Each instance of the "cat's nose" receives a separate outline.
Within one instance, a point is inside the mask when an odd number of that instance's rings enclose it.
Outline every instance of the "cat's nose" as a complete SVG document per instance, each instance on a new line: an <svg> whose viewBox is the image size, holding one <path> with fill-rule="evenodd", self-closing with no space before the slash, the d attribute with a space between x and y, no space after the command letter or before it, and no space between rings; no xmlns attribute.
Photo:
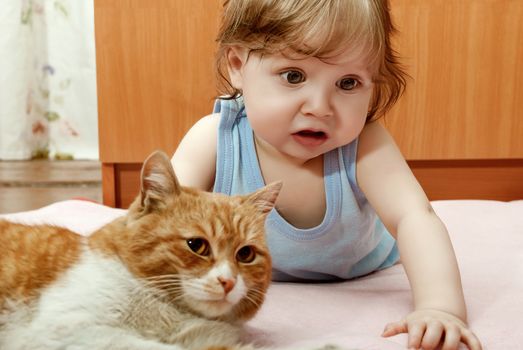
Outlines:
<svg viewBox="0 0 523 350"><path fill-rule="evenodd" d="M228 294L234 287L236 282L235 279L231 278L223 277L224 276L219 276L218 279L224 290L225 294Z"/></svg>

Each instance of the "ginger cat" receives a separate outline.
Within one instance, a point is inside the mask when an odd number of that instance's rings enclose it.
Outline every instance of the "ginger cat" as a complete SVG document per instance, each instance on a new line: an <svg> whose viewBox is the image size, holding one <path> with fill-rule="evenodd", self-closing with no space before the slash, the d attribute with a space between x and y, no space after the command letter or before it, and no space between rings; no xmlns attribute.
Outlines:
<svg viewBox="0 0 523 350"><path fill-rule="evenodd" d="M60 349L83 350L114 350L251 349L250 345L242 345L239 340L241 322L250 319L261 306L271 278L271 259L265 242L264 222L278 195L282 183L274 183L250 195L233 197L186 188L179 185L168 158L164 153L155 152L144 163L141 176L141 192L130 207L128 213L103 227L87 238L63 228L48 226L28 226L0 220L0 350L56 350Z"/></svg>

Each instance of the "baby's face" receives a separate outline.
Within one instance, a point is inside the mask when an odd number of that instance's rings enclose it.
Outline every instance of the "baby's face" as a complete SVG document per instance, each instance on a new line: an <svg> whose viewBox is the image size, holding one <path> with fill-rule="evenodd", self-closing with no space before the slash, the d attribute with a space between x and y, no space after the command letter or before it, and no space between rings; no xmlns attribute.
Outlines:
<svg viewBox="0 0 523 350"><path fill-rule="evenodd" d="M350 142L356 138L364 127L373 88L372 75L365 60L347 50L333 59L323 60L314 57L302 58L288 54L262 55L252 52L248 59L243 58L243 63L238 71L236 82L242 90L248 118L258 141L288 156L306 161Z"/></svg>

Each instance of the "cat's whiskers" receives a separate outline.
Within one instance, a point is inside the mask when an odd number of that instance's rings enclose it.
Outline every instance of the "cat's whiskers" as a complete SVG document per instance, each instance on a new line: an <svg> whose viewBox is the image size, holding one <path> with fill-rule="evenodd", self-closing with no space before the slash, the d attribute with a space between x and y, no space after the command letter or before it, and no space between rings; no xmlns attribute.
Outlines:
<svg viewBox="0 0 523 350"><path fill-rule="evenodd" d="M133 310L147 310L155 306L160 302L171 304L173 304L183 296L181 295L173 298L170 292L154 286L139 285L133 288L129 296L129 304L133 306ZM134 311L127 314L125 318L129 324L140 324L142 321L141 317L142 313Z"/></svg>
<svg viewBox="0 0 523 350"><path fill-rule="evenodd" d="M265 296L266 293L265 290L259 287L249 287L248 290L247 294L251 293L254 294L262 296Z"/></svg>
<svg viewBox="0 0 523 350"><path fill-rule="evenodd" d="M245 300L250 302L255 305L253 306L260 307L264 299L265 294L264 291L258 288L251 288L246 294L244 297Z"/></svg>
<svg viewBox="0 0 523 350"><path fill-rule="evenodd" d="M63 348L74 343L81 349L114 348L117 341L122 348L203 349L252 349L242 346L238 337L238 323L252 317L261 305L271 269L269 255L264 238L263 221L273 207L281 184L270 185L251 194L230 198L226 196L180 186L168 156L156 152L144 162L141 175L141 191L125 215L117 218L84 238L67 229L48 225L29 226L0 220L0 265L11 267L0 271L0 282L8 281L0 289L0 348L13 349L11 339L15 339L16 348L35 349L51 343L53 348ZM255 245L257 250L262 250L256 266L242 266L229 252L246 245ZM211 246L212 259L201 259L193 254L206 251ZM259 290L250 290L245 297L245 285L254 284ZM241 279L234 281L231 274L241 271ZM68 317L54 317L66 311ZM189 246L188 238L197 238ZM9 324L9 329L1 328L2 324ZM236 310L238 299L243 303ZM87 292L85 285L95 292ZM65 274L71 278L60 278Z"/></svg>
<svg viewBox="0 0 523 350"><path fill-rule="evenodd" d="M178 295L174 297L170 297L169 300L172 303L174 303L184 298L184 295L182 294L180 295Z"/></svg>
<svg viewBox="0 0 523 350"><path fill-rule="evenodd" d="M158 281L167 280L180 279L184 276L183 275L176 273L178 274L171 274L159 275L144 277L142 277L142 280L147 281Z"/></svg>
<svg viewBox="0 0 523 350"><path fill-rule="evenodd" d="M179 280L166 280L162 281L150 281L146 283L143 284L144 287L162 287L172 285L179 285L181 284Z"/></svg>
<svg viewBox="0 0 523 350"><path fill-rule="evenodd" d="M184 297L184 289L182 285L182 275L163 275L161 276L153 276L144 278L143 286L147 288L151 288L157 290L163 294L163 296L171 302L176 301ZM173 295L176 297L173 300Z"/></svg>
<svg viewBox="0 0 523 350"><path fill-rule="evenodd" d="M208 281L203 282L191 280L185 280L184 283L185 287L202 292L207 295L212 296L217 296L221 298L224 296L223 289L217 280L214 285Z"/></svg>
<svg viewBox="0 0 523 350"><path fill-rule="evenodd" d="M142 282L145 287L149 287L151 286L156 287L160 287L168 285L180 285L182 280L180 276L176 275L165 275L161 276L154 276L143 278Z"/></svg>
<svg viewBox="0 0 523 350"><path fill-rule="evenodd" d="M184 297L184 292L183 287L176 283L168 282L170 283L156 284L152 284L146 289L154 290L154 292L150 292L148 296L153 301L159 298L166 301L172 303Z"/></svg>

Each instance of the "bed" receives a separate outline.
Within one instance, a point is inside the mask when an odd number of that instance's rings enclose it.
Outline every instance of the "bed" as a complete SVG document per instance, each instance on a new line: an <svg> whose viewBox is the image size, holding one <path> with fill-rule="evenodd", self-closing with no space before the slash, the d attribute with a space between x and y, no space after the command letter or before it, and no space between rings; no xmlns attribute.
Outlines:
<svg viewBox="0 0 523 350"><path fill-rule="evenodd" d="M269 290L266 302L257 316L246 325L246 338L262 346L301 349L311 348L316 345L335 344L345 349L405 349L406 334L384 339L380 335L386 323L398 319L412 308L410 290L402 266L398 265L356 280L339 283L311 284L273 283ZM521 329L523 321L523 200L507 202L479 200L432 201L434 209L447 225L454 245L461 270L463 285L468 307L470 326L482 342L485 350L514 350L523 349L523 333ZM82 234L88 234L126 211L82 200L68 200L50 205L37 210L4 215L0 216L13 221L32 224L39 223L50 223L66 227Z"/></svg>

